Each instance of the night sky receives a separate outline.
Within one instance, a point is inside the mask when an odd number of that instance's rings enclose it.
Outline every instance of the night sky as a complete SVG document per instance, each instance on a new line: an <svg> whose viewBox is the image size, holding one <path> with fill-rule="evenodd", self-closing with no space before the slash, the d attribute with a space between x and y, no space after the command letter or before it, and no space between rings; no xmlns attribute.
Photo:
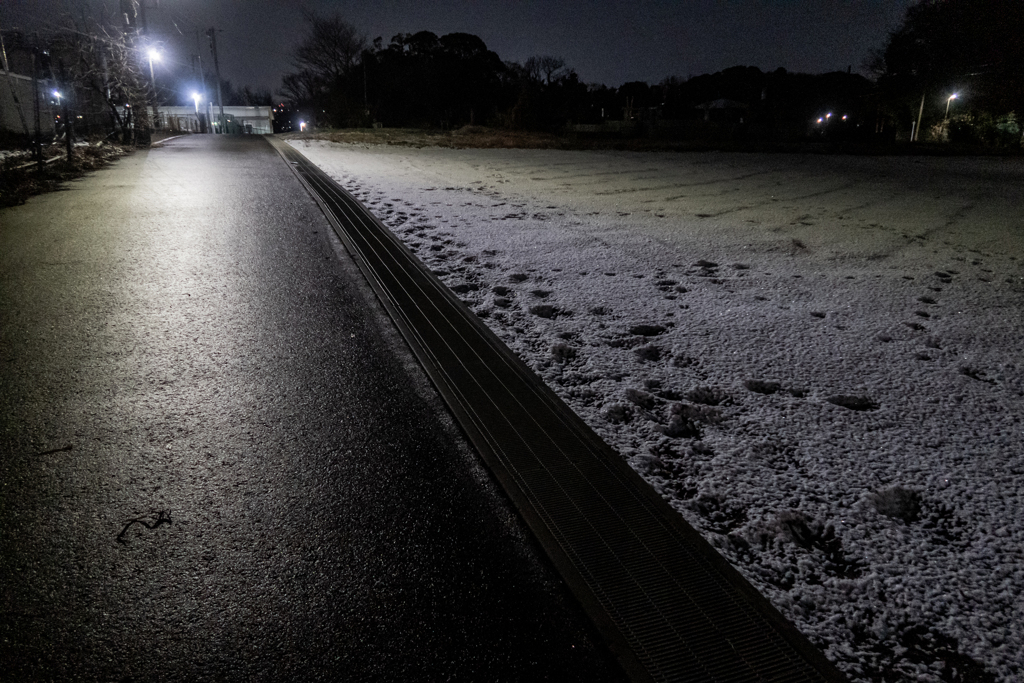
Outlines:
<svg viewBox="0 0 1024 683"><path fill-rule="evenodd" d="M154 40L165 40L168 58L187 65L196 49L196 30L217 26L222 76L237 86L246 84L278 91L281 75L290 71L290 52L303 33L302 7L325 13L337 12L371 39L382 35L386 44L395 33L428 30L440 35L461 31L477 35L504 60L522 61L535 54L562 56L584 81L616 86L635 79L655 84L671 74L683 77L715 72L734 65L815 73L851 68L859 72L870 51L883 45L888 31L898 26L912 0L653 0L572 2L567 0L505 0L489 2L469 0L310 0L304 3L279 0L147 0L150 31ZM69 8L79 16L84 5L97 12L102 6L117 8L117 0L0 0L0 27L45 30L54 26L54 18ZM203 37L203 59L209 51Z"/></svg>

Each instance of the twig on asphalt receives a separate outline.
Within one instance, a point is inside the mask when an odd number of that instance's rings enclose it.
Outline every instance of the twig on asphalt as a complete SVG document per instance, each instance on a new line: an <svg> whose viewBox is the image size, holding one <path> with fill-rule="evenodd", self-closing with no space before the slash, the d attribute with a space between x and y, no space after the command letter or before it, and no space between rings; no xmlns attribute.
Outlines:
<svg viewBox="0 0 1024 683"><path fill-rule="evenodd" d="M121 531L117 536L117 542L124 543L128 542L123 537L124 535L133 524L138 523L149 529L154 529L158 527L162 524L172 524L172 521L167 511L159 511L155 522L150 523L144 518L136 518L129 520Z"/></svg>
<svg viewBox="0 0 1024 683"><path fill-rule="evenodd" d="M68 444L68 445L61 447L41 452L35 454L36 456L40 456L52 454L69 451L73 450L73 444Z"/></svg>

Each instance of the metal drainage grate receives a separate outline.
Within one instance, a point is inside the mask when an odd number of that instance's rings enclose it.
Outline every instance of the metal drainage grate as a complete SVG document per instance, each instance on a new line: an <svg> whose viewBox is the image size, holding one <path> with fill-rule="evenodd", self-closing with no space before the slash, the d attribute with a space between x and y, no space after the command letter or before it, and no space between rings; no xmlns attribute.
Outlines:
<svg viewBox="0 0 1024 683"><path fill-rule="evenodd" d="M357 200L293 148L273 138L272 143L317 200L467 434L634 680L675 681L845 681L844 677L735 570L602 441L468 309L422 265L404 245Z"/></svg>

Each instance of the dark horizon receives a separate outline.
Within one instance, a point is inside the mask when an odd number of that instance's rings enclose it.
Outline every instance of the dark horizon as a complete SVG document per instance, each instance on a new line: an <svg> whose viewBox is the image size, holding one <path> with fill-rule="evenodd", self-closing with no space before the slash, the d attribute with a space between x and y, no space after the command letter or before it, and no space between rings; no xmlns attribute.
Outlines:
<svg viewBox="0 0 1024 683"><path fill-rule="evenodd" d="M176 71L187 70L197 48L196 31L216 26L222 76L237 86L247 85L279 93L282 75L292 70L291 53L303 35L302 7L323 14L338 13L371 41L380 35L386 45L394 34L428 31L441 35L460 31L478 36L504 60L521 62L533 55L561 56L583 81L616 87L635 80L654 84L671 76L685 77L716 72L734 66L754 66L769 72L781 67L793 72L820 73L848 70L864 73L863 64L900 22L912 0L855 0L851 2L813 2L806 0L771 3L755 0L741 0L728 6L714 0L700 0L681 8L668 0L649 0L636 4L628 17L608 0L592 1L584 12L565 2L496 2L482 8L468 0L447 0L426 6L405 0L375 3L373 7L350 1L308 0L297 6L272 0L251 0L242 14L239 3L222 0L151 0L146 13L152 39L165 42L167 59ZM81 13L84 0L9 0L0 10L0 28L46 32L56 30L61 12ZM117 0L95 0L85 4L95 12L117 8ZM209 59L207 38L199 37L204 61Z"/></svg>

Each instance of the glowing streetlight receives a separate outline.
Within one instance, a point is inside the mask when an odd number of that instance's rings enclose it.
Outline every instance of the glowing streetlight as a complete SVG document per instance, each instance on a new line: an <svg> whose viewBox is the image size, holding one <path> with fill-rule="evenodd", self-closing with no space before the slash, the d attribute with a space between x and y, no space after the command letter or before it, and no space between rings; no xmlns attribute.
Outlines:
<svg viewBox="0 0 1024 683"><path fill-rule="evenodd" d="M300 121L300 132L305 130L306 124L304 121Z"/></svg>
<svg viewBox="0 0 1024 683"><path fill-rule="evenodd" d="M948 97L947 102L944 118L948 119L948 114L951 102L958 97L957 93L953 93Z"/></svg>
<svg viewBox="0 0 1024 683"><path fill-rule="evenodd" d="M202 98L200 94L196 93L192 93L191 97L194 100L196 113L199 114L199 107L198 109L199 102Z"/></svg>
<svg viewBox="0 0 1024 683"><path fill-rule="evenodd" d="M53 95L56 99L59 106L60 100L62 96L60 92L56 90L53 91Z"/></svg>

